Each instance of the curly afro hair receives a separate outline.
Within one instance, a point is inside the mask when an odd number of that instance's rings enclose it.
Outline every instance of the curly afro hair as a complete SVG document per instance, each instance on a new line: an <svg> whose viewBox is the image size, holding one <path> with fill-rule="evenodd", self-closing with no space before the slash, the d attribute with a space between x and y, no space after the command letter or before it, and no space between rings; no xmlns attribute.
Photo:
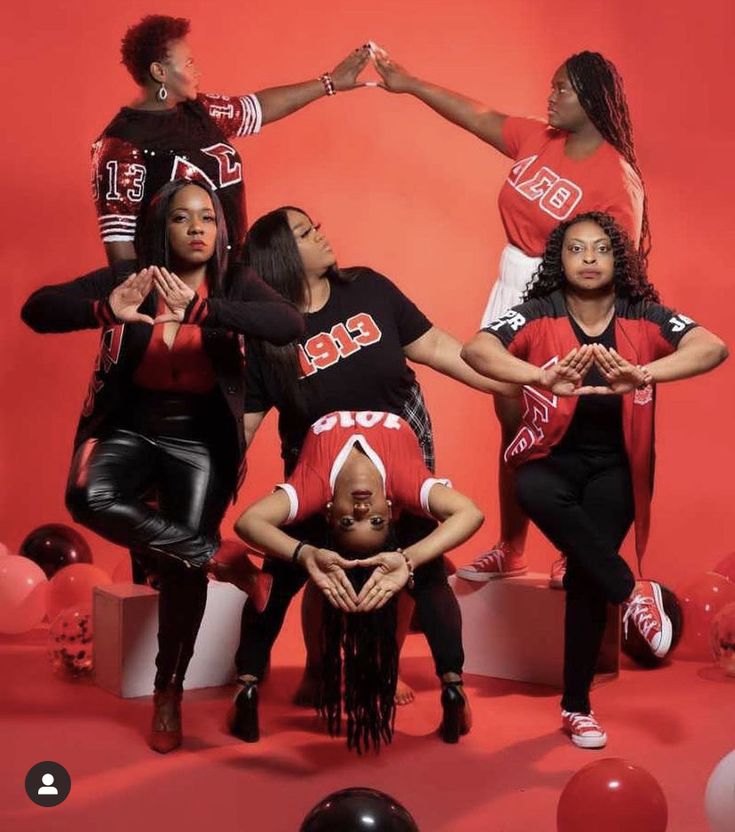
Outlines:
<svg viewBox="0 0 735 832"><path fill-rule="evenodd" d="M138 84L143 85L150 79L149 68L151 63L163 60L166 56L168 43L185 37L190 32L190 23L188 19L159 15L148 15L128 29L121 43L122 62Z"/></svg>
<svg viewBox="0 0 735 832"><path fill-rule="evenodd" d="M565 234L569 228L581 222L590 221L596 223L611 240L614 262L613 282L616 296L636 301L640 300L654 302L659 302L659 295L654 286L648 281L643 253L636 249L626 233L611 215L599 212L587 212L576 216L571 220L560 223L550 234L542 257L542 261L526 289L524 300L545 297L565 284L566 278L562 263L562 253Z"/></svg>

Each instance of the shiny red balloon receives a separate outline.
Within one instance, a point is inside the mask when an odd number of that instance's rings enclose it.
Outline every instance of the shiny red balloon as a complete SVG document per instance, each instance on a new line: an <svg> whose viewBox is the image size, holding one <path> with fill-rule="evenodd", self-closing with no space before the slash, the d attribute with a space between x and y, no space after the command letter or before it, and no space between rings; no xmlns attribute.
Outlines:
<svg viewBox="0 0 735 832"><path fill-rule="evenodd" d="M622 830L648 832L665 832L668 820L668 812L666 798L656 779L644 769L628 761L618 758L606 758L592 763L579 770L568 782L562 792L557 809L557 832L618 832Z"/></svg>
<svg viewBox="0 0 735 832"><path fill-rule="evenodd" d="M63 609L80 604L92 605L93 588L97 586L108 585L112 583L110 576L103 570L91 564L73 564L60 570L49 582L47 601L47 614L51 622Z"/></svg>
<svg viewBox="0 0 735 832"><path fill-rule="evenodd" d="M710 661L712 657L710 642L712 623L717 613L726 605L735 601L735 584L719 574L708 571L688 582L677 594L681 602L684 619L684 626L680 643L675 653L675 658L700 661Z"/></svg>
<svg viewBox="0 0 735 832"><path fill-rule="evenodd" d="M712 571L728 579L733 582L735 582L735 552L732 552L721 559L715 566Z"/></svg>
<svg viewBox="0 0 735 832"><path fill-rule="evenodd" d="M39 565L49 579L64 567L74 564L92 562L92 556L89 545L81 534L74 529L63 524L47 524L37 528L30 532L21 545L19 553Z"/></svg>

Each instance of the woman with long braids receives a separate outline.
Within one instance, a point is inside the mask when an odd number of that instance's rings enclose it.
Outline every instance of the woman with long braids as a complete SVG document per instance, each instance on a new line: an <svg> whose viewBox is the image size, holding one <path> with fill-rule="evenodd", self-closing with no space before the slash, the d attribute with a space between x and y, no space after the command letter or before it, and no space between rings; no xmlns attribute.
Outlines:
<svg viewBox="0 0 735 832"><path fill-rule="evenodd" d="M397 414L405 419L416 434L428 470L434 469L434 449L430 419L409 360L420 363L484 392L518 394L515 388L493 382L472 371L460 358L461 343L433 324L390 280L366 267L337 269L335 255L320 228L302 209L284 206L258 219L249 231L244 252L247 263L272 287L306 314L306 332L300 342L281 349L249 342L245 432L249 442L269 409L276 407L286 477L292 472L310 425L324 414L337 410L374 410ZM260 615L249 602L244 607L241 643L236 658L237 674L250 691L262 677L291 600L306 582L306 571L292 564L268 558L263 569L274 577L273 588L266 608ZM459 673L463 662L459 605L447 582L443 559L439 556L418 570L411 594L416 604L418 618L432 650L438 676L450 671ZM306 603L304 613L308 661L300 699L307 701L311 682L318 674L319 649L309 636L317 632L318 606ZM406 547L432 532L433 520L406 513L395 526L399 545ZM325 532L317 516L297 534L317 545ZM452 662L446 667L442 645L453 644ZM240 730L237 715L232 724L234 734L253 736L254 730Z"/></svg>
<svg viewBox="0 0 735 832"><path fill-rule="evenodd" d="M685 316L660 304L657 290L648 282L643 259L619 224L610 216L591 211L559 225L550 235L537 275L524 300L479 333L463 350L463 357L475 369L488 377L523 385L524 413L519 431L505 449L505 460L514 478L520 504L551 542L567 556L564 675L561 723L575 745L587 748L604 747L607 735L590 709L589 691L605 625L607 603L625 605L624 626L636 626L656 656L663 657L671 647L672 625L663 608L660 588L654 581L636 581L618 549L633 522L639 569L648 537L653 475L655 386L707 372L727 358L727 348L721 340Z"/></svg>
<svg viewBox="0 0 735 832"><path fill-rule="evenodd" d="M507 241L500 259L499 274L481 320L484 327L519 301L540 260L548 235L557 224L585 211L603 211L613 216L639 246L644 261L650 248L650 230L643 178L636 157L631 122L621 77L614 65L599 53L586 51L568 57L552 76L546 121L508 116L482 103L414 77L393 61L384 50L377 49L373 57L387 91L412 94L445 118L475 135L515 161L497 199ZM524 552L528 522L515 497L512 484L501 458L499 471L500 537L495 546L458 571L459 576L476 582L526 573ZM501 425L501 453L515 433L520 415L516 402L495 398L495 409ZM552 566L551 585L560 587L565 563L561 559Z"/></svg>
<svg viewBox="0 0 735 832"><path fill-rule="evenodd" d="M396 414L372 411L340 411L323 416L309 428L296 466L287 482L246 510L235 526L242 539L271 557L290 564L312 580L335 611L325 613L318 701L332 735L340 731L342 701L347 719L347 745L361 750L392 740L398 665L395 598L405 585L412 586L431 562L469 538L483 522L482 514L470 499L453 490L448 480L436 479L428 469L413 429ZM460 734L469 731L469 715L461 689L461 662L449 628L444 630L438 620L437 664L444 667L441 674L443 719L440 730L444 742L457 742ZM402 550L391 536L392 521L403 510L439 520L424 537ZM245 680L235 703L243 739L257 740L257 680ZM300 522L317 514L325 515L329 530L329 542L319 546L297 538ZM344 697L341 690L344 658ZM441 598L434 613L442 612Z"/></svg>
<svg viewBox="0 0 735 832"><path fill-rule="evenodd" d="M136 236L139 270L124 279L107 267L67 283L42 287L29 298L22 310L23 320L38 332L66 332L101 327L100 351L77 430L66 500L74 519L109 540L156 560L159 579L159 644L150 747L164 754L182 744L181 701L185 671L192 656L207 597L207 574L238 584L262 609L268 590L240 544L220 544L219 524L244 472L245 446L243 424L244 335L254 336L285 344L303 332L303 317L250 271L228 262L226 222L217 195L202 183L177 180L164 186L152 201ZM155 509L144 499L151 491L158 500Z"/></svg>

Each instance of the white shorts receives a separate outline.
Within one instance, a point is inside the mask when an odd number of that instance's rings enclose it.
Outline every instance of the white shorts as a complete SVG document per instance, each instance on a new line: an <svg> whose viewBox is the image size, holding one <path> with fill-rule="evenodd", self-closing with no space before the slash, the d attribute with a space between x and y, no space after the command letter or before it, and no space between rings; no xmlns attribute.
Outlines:
<svg viewBox="0 0 735 832"><path fill-rule="evenodd" d="M541 257L530 257L513 245L507 244L501 254L499 268L499 276L491 291L489 299L482 317L481 328L485 327L498 318L510 308L522 302L522 297L531 278L541 262Z"/></svg>

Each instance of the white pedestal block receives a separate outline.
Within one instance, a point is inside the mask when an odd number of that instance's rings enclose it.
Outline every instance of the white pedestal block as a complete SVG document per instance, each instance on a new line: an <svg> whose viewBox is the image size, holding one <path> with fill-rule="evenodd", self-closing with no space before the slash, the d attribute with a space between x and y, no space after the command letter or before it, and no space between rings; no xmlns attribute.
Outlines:
<svg viewBox="0 0 735 832"><path fill-rule="evenodd" d="M148 587L130 583L95 587L93 596L95 675L96 683L101 687L124 698L149 695L153 692L158 623L158 592ZM190 689L228 684L235 679L234 656L239 641L241 614L246 595L231 584L209 581L207 604L192 660L183 687Z"/></svg>
<svg viewBox="0 0 735 832"><path fill-rule="evenodd" d="M466 673L554 686L561 688L563 680L563 630L565 594L562 590L548 588L548 574L530 573L521 577L493 580L486 583L472 583L453 576L448 579L458 599L462 615ZM607 625L597 669L596 681L617 677L619 668L620 620L619 608L609 605Z"/></svg>

